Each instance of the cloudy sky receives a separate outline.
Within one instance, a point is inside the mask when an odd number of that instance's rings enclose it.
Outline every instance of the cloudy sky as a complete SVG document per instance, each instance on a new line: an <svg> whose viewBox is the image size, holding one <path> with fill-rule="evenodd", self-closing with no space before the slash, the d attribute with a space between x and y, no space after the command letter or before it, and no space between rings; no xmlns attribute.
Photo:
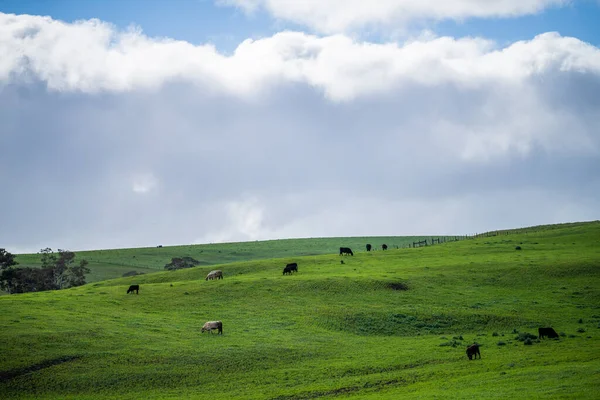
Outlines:
<svg viewBox="0 0 600 400"><path fill-rule="evenodd" d="M31 252L47 247L75 250L303 237L435 234L463 234L541 224L600 219L600 15L599 0L130 0L0 0L0 246L14 253Z"/></svg>

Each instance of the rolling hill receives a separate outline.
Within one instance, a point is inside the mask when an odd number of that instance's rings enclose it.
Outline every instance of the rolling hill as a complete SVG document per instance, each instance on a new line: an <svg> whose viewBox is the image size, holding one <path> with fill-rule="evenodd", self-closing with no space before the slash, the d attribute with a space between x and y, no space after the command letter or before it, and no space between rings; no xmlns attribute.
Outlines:
<svg viewBox="0 0 600 400"><path fill-rule="evenodd" d="M64 399L136 398L289 399L348 398L406 399L417 398L471 398L475 399L540 398L595 399L600 378L600 222L591 222L537 227L414 249L400 248L341 257L336 254L321 254L307 242L279 241L236 244L219 263L173 272L161 272L95 282L69 290L0 296L1 326L0 392L7 398ZM101 252L117 266L129 264L135 249ZM210 320L223 320L224 335L200 333L203 322ZM537 340L537 327L554 326L561 338ZM481 345L482 360L467 360L465 346L476 342ZM289 277L281 272L288 261L298 261L299 272ZM224 271L224 280L205 281L206 272L218 268ZM140 295L126 294L129 284L140 284ZM171 248L142 250L160 252L169 259ZM162 269L161 262L143 264ZM353 246L351 237L342 243ZM299 253L284 253L294 247ZM252 254L246 260L242 251Z"/></svg>

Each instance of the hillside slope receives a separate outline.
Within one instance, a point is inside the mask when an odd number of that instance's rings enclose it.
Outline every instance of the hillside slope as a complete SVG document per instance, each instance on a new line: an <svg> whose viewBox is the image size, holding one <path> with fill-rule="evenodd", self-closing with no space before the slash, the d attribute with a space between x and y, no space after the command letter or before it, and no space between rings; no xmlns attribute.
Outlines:
<svg viewBox="0 0 600 400"><path fill-rule="evenodd" d="M88 261L91 272L86 278L88 283L117 278L128 272L133 271L140 273L150 273L164 270L164 266L174 257L191 257L198 261L199 266L215 265L242 261L339 253L339 246L350 247L359 252L364 251L366 243L371 243L375 249L380 250L382 244L387 244L391 248L406 247L412 242L432 238L429 236L395 236L391 237L362 237L290 239L246 242L205 244L140 248L97 250L75 252L78 259L84 259ZM15 259L21 266L40 267L40 254L18 254ZM444 236L434 236L439 239Z"/></svg>
<svg viewBox="0 0 600 400"><path fill-rule="evenodd" d="M0 297L1 325L0 392L9 398L54 398L69 399L127 398L302 399L329 398L555 398L594 399L600 378L600 222L544 227L534 232L495 236L420 248L357 253L354 257L333 255L294 257L299 266L299 273L283 277L282 268L291 258L257 260L221 265L225 278L216 282L203 279L212 266L103 281L68 290ZM535 333L540 326L551 326L561 333L560 339L532 340L530 346L517 339L518 334ZM224 335L199 333L203 322L218 319L224 322ZM464 347L474 342L481 344L482 360L467 361ZM125 294L131 283L140 284L140 295Z"/></svg>

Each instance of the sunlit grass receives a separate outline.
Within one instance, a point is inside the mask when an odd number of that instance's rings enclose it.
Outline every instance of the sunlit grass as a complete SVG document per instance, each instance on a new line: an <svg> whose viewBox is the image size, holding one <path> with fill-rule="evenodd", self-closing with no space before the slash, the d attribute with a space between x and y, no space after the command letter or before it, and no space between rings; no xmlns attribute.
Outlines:
<svg viewBox="0 0 600 400"><path fill-rule="evenodd" d="M600 222L543 228L537 233L517 233L420 248L358 253L341 264L339 254L271 258L220 265L226 279L205 282L210 266L103 281L68 290L0 297L0 372L0 393L7 398L58 398L62 399L131 398L296 399L357 397L362 398L585 398L594 399L600 378ZM536 334L539 326L551 326L564 335L558 340L536 340L528 347L518 340L519 332ZM199 333L204 321L222 319L224 335ZM482 360L467 361L465 345L475 342L481 345ZM282 269L288 261L298 261L299 273L283 277ZM140 295L125 294L131 283L140 284Z"/></svg>

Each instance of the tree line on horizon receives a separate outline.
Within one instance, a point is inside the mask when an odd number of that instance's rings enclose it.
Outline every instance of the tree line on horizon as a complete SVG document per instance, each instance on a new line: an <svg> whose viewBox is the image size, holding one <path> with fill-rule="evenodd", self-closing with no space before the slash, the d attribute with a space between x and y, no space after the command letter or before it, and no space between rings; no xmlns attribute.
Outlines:
<svg viewBox="0 0 600 400"><path fill-rule="evenodd" d="M4 248L0 248L0 289L9 294L65 289L71 287L80 286L85 284L85 274L90 273L90 269L87 267L88 261L84 259L80 260L78 264L75 262L76 254L71 251L59 249L55 254L50 247L40 250L41 268L29 267L16 267L17 263L13 254L7 252Z"/></svg>

